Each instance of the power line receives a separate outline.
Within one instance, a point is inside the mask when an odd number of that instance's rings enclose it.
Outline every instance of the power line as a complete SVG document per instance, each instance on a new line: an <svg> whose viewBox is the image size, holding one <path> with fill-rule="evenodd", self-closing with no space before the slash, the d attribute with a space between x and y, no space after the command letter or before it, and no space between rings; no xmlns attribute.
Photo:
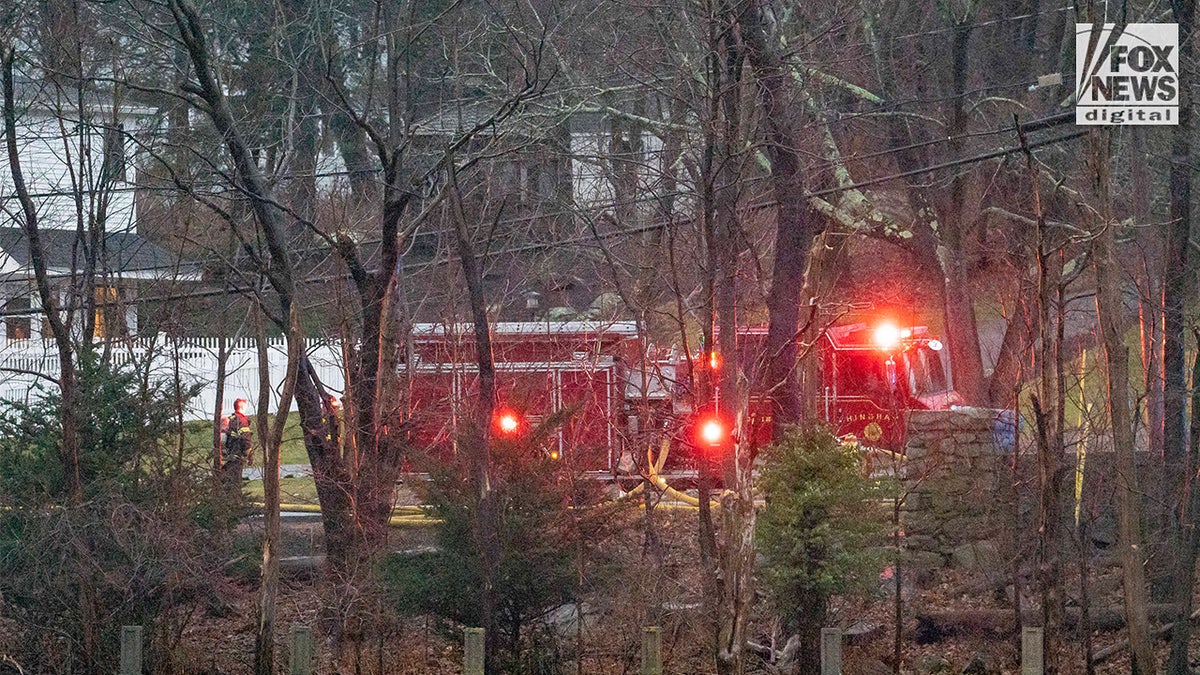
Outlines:
<svg viewBox="0 0 1200 675"><path fill-rule="evenodd" d="M896 40L930 36L962 30L972 30L997 25L1009 21L1018 21L1036 17L1046 14L1074 11L1075 5L1068 5L1058 8L1042 10L1022 15L1000 17L996 19L960 26L951 26L940 29L935 29L892 37ZM869 43L858 43L858 46L864 46Z"/></svg>
<svg viewBox="0 0 1200 675"><path fill-rule="evenodd" d="M143 192L180 192L179 188L172 185L155 186L131 185L124 187L109 187L97 189L86 188L78 190L55 190L31 193L29 197L37 199L72 198L102 194L114 194ZM905 146L899 146L862 155L851 155L851 159L859 160L889 155L901 151L960 140L1014 132L1014 127L1004 127L996 129L935 138ZM277 174L272 179L282 181L304 178L325 178L348 177L352 175L378 174L381 168ZM1073 113L1061 113L1022 124L1022 129L1028 132L1040 130L1073 119ZM190 182L189 187L228 187L225 182ZM876 110L845 116L841 119L877 114L881 111ZM0 201L17 200L17 195L0 195ZM237 194L243 194L240 190L229 188L221 191ZM613 206L627 205L632 202L618 203L614 201ZM586 156L568 153L571 158ZM1017 85L997 85L1001 87ZM889 107L898 104L888 103ZM982 88L974 91L986 90Z"/></svg>
<svg viewBox="0 0 1200 675"><path fill-rule="evenodd" d="M818 197L866 187L897 179L928 173L948 168L970 164L1022 152L1022 147L1012 147L961 159L936 164L891 175L809 193L806 197ZM1029 143L1027 147L1031 149L1068 141L1087 135L1087 130L1069 133L1058 137Z"/></svg>
<svg viewBox="0 0 1200 675"><path fill-rule="evenodd" d="M936 164L912 170L866 180L847 185L810 192L804 198L827 196L943 169L967 165L1022 152L1022 147L1010 147ZM579 245L590 241L614 239L662 229L668 226L671 221L658 221L644 226L627 228L601 233L591 233L544 242L537 242L505 247L492 252L492 256L519 254L573 245ZM138 298L139 302L167 302L185 299L223 296L250 293L256 290L252 287L229 286L221 289L205 289ZM1086 130L1064 134L1053 138L1028 143L1028 149L1034 149L1070 141L1086 135ZM446 265L454 261L451 257L445 256L418 263L402 264L401 271L413 271ZM303 278L300 283L316 283L348 278L348 273L337 273ZM767 200L749 205L752 210L778 207L778 200ZM0 312L0 316L27 315L34 313L29 310ZM1057 119L1062 116L1053 116L1044 120L1030 121L1029 125L1033 126ZM378 239L362 243L378 244ZM574 211L564 211L560 214L574 214Z"/></svg>

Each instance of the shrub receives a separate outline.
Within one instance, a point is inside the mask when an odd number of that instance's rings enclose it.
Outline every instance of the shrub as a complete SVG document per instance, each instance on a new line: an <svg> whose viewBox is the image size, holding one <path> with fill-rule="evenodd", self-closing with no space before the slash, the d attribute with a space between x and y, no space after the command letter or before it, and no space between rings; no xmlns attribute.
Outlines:
<svg viewBox="0 0 1200 675"><path fill-rule="evenodd" d="M197 389L176 392L170 382L143 378L135 369L115 366L91 350L81 350L77 364L79 393L75 412L79 429L79 473L85 499L118 491L135 502L154 498L151 491L157 484L148 478L164 475L177 465L177 456L164 445L174 430L174 413L180 398L185 402ZM57 502L66 491L62 483L63 469L59 453L61 397L57 390L50 390L31 403L0 401L0 493L7 502L31 505Z"/></svg>
<svg viewBox="0 0 1200 675"><path fill-rule="evenodd" d="M31 404L0 403L0 523L0 611L22 624L27 631L25 664L35 670L54 670L53 663L66 657L54 645L64 637L86 669L99 672L115 670L119 625L136 624L146 627L152 663L176 647L196 605L210 603L227 556L230 526L236 521L236 505L215 491L202 467L180 466L179 448L170 436L173 429L171 414L183 393L141 377L133 369L119 368L90 353L82 353L79 365L80 473L83 495L79 503L66 503L59 446L61 397L52 391Z"/></svg>
<svg viewBox="0 0 1200 675"><path fill-rule="evenodd" d="M597 545L608 536L622 519L614 517L612 504L604 504L601 484L573 473L568 463L550 458L543 448L554 422L519 440L497 440L492 447L491 485L496 505L500 554L493 576L495 599L491 624L505 650L500 669L511 672L553 672L556 659L548 656L555 648L540 620L553 608L579 600L583 582L593 584L608 577ZM428 613L467 627L483 625L481 589L484 580L483 557L477 532L478 488L465 461L455 461L431 472L424 496L431 516L439 519L436 552L393 559L386 570L397 606L404 613Z"/></svg>
<svg viewBox="0 0 1200 675"><path fill-rule="evenodd" d="M817 427L791 430L766 449L759 483L767 503L758 518L758 550L761 556L760 580L771 595L786 629L799 633L801 640L801 673L818 665L817 643L832 597L865 590L877 581L883 562L878 546L887 527L886 513L878 501L888 495L887 487L865 475L858 448L843 445L827 428Z"/></svg>

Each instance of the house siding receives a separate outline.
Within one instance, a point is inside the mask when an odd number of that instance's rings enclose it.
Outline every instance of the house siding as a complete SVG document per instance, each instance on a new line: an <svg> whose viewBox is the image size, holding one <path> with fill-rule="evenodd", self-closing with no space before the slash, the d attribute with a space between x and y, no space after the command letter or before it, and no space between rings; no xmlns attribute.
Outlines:
<svg viewBox="0 0 1200 675"><path fill-rule="evenodd" d="M79 212L76 196L82 197L81 204L85 218L105 216L105 230L109 232L130 231L135 227L134 168L126 156L121 157L124 164L123 179L118 178L107 187L103 185L102 173L105 151L105 128L97 123L81 123L77 120L64 119L30 109L18 122L17 142L22 172L39 214L39 225L44 228L73 229L77 227ZM18 212L14 184L9 163L0 161L0 197L6 202L4 226L20 226L20 222L10 214ZM108 199L107 209L101 213L100 198L106 192ZM134 121L130 118L123 122L128 126ZM123 152L128 144L122 143Z"/></svg>

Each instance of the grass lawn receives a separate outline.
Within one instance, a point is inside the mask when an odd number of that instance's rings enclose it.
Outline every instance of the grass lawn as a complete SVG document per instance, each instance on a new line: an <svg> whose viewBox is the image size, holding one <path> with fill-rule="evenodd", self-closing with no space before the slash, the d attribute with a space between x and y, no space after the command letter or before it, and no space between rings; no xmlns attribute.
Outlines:
<svg viewBox="0 0 1200 675"><path fill-rule="evenodd" d="M185 444L191 460L207 467L211 463L212 443L212 423L204 421L196 421L185 424ZM284 431L280 461L281 465L296 464L308 464L309 460L303 444L298 414L292 413L288 417ZM317 496L312 477L281 478L281 502L287 504L317 504ZM261 502L263 498L263 485L261 480L243 482L243 491L251 501ZM254 466L263 466L262 450L258 445L256 417L251 416L251 428L255 430L255 441Z"/></svg>
<svg viewBox="0 0 1200 675"><path fill-rule="evenodd" d="M288 415L283 437L280 464L308 464L309 460L303 444L298 414L292 413ZM211 455L212 449L212 423L205 420L185 423L185 444L195 461L206 462ZM256 417L251 416L250 426L255 433L255 450L254 457L256 465L261 466L261 449L258 445Z"/></svg>
<svg viewBox="0 0 1200 675"><path fill-rule="evenodd" d="M318 501L315 486L310 476L295 478L281 478L280 497L281 504L294 504L317 505ZM261 480L243 482L243 492L251 501L260 502L264 499L263 482Z"/></svg>

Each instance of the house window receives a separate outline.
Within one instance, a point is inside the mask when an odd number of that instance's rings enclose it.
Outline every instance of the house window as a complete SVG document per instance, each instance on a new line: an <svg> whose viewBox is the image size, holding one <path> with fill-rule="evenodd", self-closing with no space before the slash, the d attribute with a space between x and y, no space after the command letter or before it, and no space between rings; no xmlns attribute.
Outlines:
<svg viewBox="0 0 1200 675"><path fill-rule="evenodd" d="M117 287L105 286L99 286L94 289L95 307L95 325L93 337L100 339L123 338L128 336L128 329L123 305Z"/></svg>
<svg viewBox="0 0 1200 675"><path fill-rule="evenodd" d="M31 307L29 295L7 299L4 305L5 323L5 335L8 340L17 340L30 339L32 326L31 317Z"/></svg>
<svg viewBox="0 0 1200 675"><path fill-rule="evenodd" d="M103 155L102 176L108 184L127 181L125 150L125 134L123 124L117 123L116 125L104 127L103 138L104 150Z"/></svg>

